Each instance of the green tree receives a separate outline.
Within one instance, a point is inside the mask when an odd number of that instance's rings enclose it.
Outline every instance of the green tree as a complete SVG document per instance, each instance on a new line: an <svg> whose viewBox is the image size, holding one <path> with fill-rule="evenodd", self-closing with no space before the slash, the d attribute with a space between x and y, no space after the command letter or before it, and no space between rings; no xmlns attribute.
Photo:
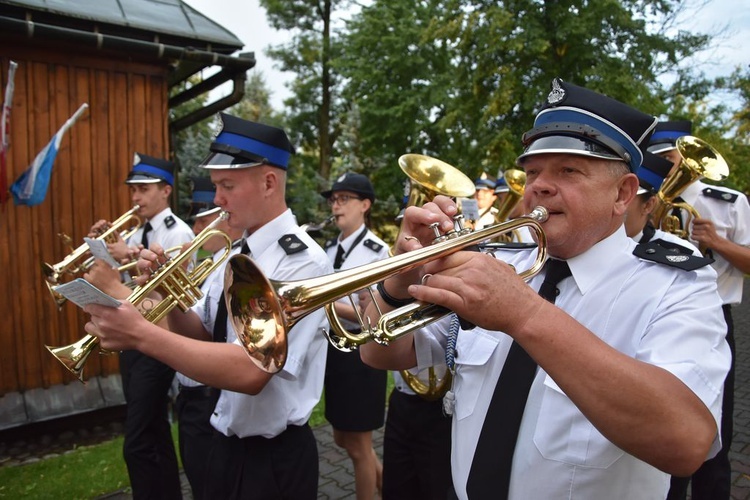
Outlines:
<svg viewBox="0 0 750 500"><path fill-rule="evenodd" d="M331 158L335 156L334 145L339 132L338 127L341 103L337 99L338 76L331 70L331 62L340 50L333 27L335 12L345 9L351 4L351 0L261 0L261 5L266 8L269 21L275 29L291 30L294 34L293 42L270 49L268 54L279 62L282 70L297 73L292 86L293 96L284 103L289 109L287 127L296 137L304 155L317 158L318 172L322 179L327 180L330 174Z"/></svg>

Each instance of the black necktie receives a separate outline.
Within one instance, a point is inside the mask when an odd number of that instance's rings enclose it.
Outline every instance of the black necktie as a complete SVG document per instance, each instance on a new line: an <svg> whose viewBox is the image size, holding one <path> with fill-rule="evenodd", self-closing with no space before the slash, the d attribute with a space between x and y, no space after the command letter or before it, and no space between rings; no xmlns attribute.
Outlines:
<svg viewBox="0 0 750 500"><path fill-rule="evenodd" d="M228 313L223 293L219 295L217 311L216 317L213 330L213 338L214 342L226 342L227 338L227 321ZM241 252L242 254L250 256L251 253L246 238L242 243Z"/></svg>
<svg viewBox="0 0 750 500"><path fill-rule="evenodd" d="M343 264L345 252L342 246L339 244L333 267L334 267L334 270L339 270L342 264Z"/></svg>
<svg viewBox="0 0 750 500"><path fill-rule="evenodd" d="M513 455L529 391L535 376L537 364L514 340L496 385L475 451L467 483L467 494L470 499L506 499L508 495ZM545 279L539 290L538 294L554 304L558 292L557 284L563 279L571 275L567 262L552 259L547 262Z"/></svg>
<svg viewBox="0 0 750 500"><path fill-rule="evenodd" d="M152 230L152 227L149 221L144 226L142 235L141 244L144 248L148 249L149 247L148 233Z"/></svg>

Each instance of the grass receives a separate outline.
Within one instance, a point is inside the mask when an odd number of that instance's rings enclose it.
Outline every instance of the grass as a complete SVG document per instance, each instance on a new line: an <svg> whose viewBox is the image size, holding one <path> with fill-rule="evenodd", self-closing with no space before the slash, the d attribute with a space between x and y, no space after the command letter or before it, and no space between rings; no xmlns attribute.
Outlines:
<svg viewBox="0 0 750 500"><path fill-rule="evenodd" d="M37 499L77 499L92 498L129 487L129 480L125 463L122 457L123 438L119 437L100 444L78 448L59 456L45 459L25 465L0 467L0 499L32 498ZM313 411L310 421L311 427L316 427L325 423L324 410L325 403L322 397ZM176 450L177 444L177 425L173 423L172 432ZM389 371L387 394L389 394L393 386L392 376Z"/></svg>

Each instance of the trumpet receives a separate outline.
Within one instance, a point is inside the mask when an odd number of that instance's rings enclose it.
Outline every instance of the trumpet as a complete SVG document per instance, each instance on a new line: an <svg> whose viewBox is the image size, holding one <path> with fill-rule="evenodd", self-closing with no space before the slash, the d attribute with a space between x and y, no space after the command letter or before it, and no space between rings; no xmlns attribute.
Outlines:
<svg viewBox="0 0 750 500"><path fill-rule="evenodd" d="M221 215L195 237L188 248L175 257L171 257L152 274L146 283L135 288L127 300L136 306L140 306L142 314L149 322L158 323L176 306L185 312L197 302L203 295L200 287L204 280L227 259L232 249L232 242L229 235L214 228L229 216L225 211ZM76 343L60 347L45 346L49 352L83 383L83 369L88 357L99 345L99 339L95 336L87 334ZM195 252L215 235L224 238L225 250L217 259L209 258L205 259L190 271L186 271L183 266L191 260ZM144 300L159 288L163 291L164 298L160 301Z"/></svg>
<svg viewBox="0 0 750 500"><path fill-rule="evenodd" d="M54 291L54 286L60 284L63 275L75 275L84 272L90 268L94 261L89 248L88 244L84 243L71 251L61 262L54 264L42 262L42 269L48 290L59 308L65 303L64 297ZM94 238L109 243L115 243L118 234L125 240L141 227L143 220L136 214L140 207L136 205L112 222L105 232Z"/></svg>
<svg viewBox="0 0 750 500"><path fill-rule="evenodd" d="M333 302L354 292L371 286L394 275L405 272L520 227L527 226L537 234L538 250L536 259L530 268L518 274L524 279L530 279L541 270L546 259L546 236L540 224L549 216L545 207L536 207L530 214L473 232L463 228L461 215L454 218L455 229L441 236L436 222L432 227L436 234L433 244L424 248L326 276L296 281L277 281L268 279L250 257L241 254L231 257L225 272L224 290L228 313L238 338L253 362L261 369L269 373L276 373L282 368L286 360L288 332L298 321L321 307L333 308ZM382 315L375 326L359 317L362 328L361 334L352 335L337 321L329 325L336 336L348 339L351 346L373 341L386 345L391 341L428 324L450 313L445 307L416 302Z"/></svg>
<svg viewBox="0 0 750 500"><path fill-rule="evenodd" d="M336 216L332 215L327 218L321 222L317 223L307 223L300 226L301 229L309 233L319 231L335 221Z"/></svg>
<svg viewBox="0 0 750 500"><path fill-rule="evenodd" d="M720 181L727 177L729 173L728 165L720 153L704 141L696 137L690 136L681 136L674 142L681 159L680 164L670 172L663 182L657 195L657 203L652 214L653 226L688 240L690 224L694 218L700 218L699 213L690 204L674 201L685 189L699 179L704 178L715 181ZM679 217L670 214L674 207L687 211L686 221L682 225ZM705 254L705 248L700 248L701 252Z"/></svg>

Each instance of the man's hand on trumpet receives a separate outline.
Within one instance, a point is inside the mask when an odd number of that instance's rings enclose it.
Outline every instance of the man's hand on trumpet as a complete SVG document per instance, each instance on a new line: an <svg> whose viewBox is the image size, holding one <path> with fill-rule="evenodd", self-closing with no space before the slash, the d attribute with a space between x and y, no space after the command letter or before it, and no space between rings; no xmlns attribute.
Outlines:
<svg viewBox="0 0 750 500"><path fill-rule="evenodd" d="M99 338L103 349L116 352L125 350L138 349L140 339L142 334L152 326L142 315L137 308L127 301L123 301L121 305L117 308L91 304L87 305L83 310L91 316L85 327L86 332Z"/></svg>

